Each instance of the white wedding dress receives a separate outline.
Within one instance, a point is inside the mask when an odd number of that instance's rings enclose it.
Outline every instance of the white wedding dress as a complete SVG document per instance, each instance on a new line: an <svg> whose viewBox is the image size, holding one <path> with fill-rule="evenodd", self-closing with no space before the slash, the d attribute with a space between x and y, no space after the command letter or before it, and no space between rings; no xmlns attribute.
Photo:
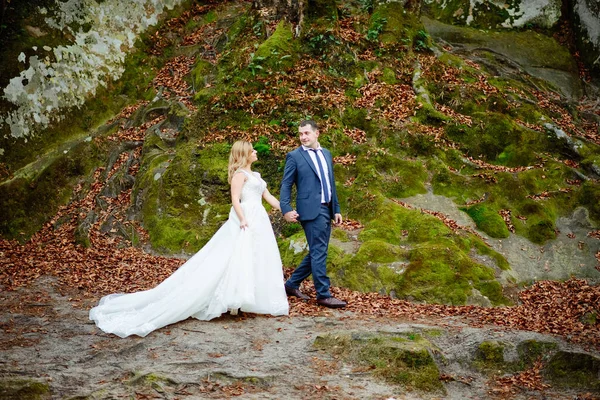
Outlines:
<svg viewBox="0 0 600 400"><path fill-rule="evenodd" d="M287 315L289 307L284 287L282 264L276 241L268 215L262 204L262 195L267 185L257 172L250 173L239 169L248 176L241 193L241 205L248 224L245 230L240 229L240 222L232 206L228 219L206 245L168 278L153 289L129 294L113 294L103 297L97 306L90 310L89 316L102 331L122 337L132 335L145 336L157 329L191 317L203 320L210 320L228 311L240 309L245 312L276 315Z"/></svg>

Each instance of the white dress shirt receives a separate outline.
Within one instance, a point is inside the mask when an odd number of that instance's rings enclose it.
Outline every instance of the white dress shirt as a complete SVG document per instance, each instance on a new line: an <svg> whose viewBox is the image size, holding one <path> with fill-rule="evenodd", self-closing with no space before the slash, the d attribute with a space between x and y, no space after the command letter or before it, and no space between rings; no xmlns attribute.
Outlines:
<svg viewBox="0 0 600 400"><path fill-rule="evenodd" d="M329 181L329 175L328 164L325 158L320 144L316 150L317 151L312 151L311 148L302 145L303 150L307 151L312 161L318 176L322 183L324 178L320 176L320 172L316 157L319 156L325 175L325 186L328 191L329 195L329 199L331 199L331 185ZM325 203L325 195L322 191L321 198L321 203Z"/></svg>

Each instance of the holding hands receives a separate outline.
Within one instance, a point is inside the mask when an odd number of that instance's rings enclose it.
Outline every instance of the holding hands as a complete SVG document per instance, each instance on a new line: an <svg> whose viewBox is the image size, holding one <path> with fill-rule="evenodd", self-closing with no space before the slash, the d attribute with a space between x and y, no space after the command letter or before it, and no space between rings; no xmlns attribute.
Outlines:
<svg viewBox="0 0 600 400"><path fill-rule="evenodd" d="M298 222L299 215L297 211L295 209L284 214L284 219L288 222ZM342 223L342 216L339 212L334 215L334 224L338 225Z"/></svg>
<svg viewBox="0 0 600 400"><path fill-rule="evenodd" d="M295 209L284 214L284 219L288 222L298 222L298 219L299 215Z"/></svg>

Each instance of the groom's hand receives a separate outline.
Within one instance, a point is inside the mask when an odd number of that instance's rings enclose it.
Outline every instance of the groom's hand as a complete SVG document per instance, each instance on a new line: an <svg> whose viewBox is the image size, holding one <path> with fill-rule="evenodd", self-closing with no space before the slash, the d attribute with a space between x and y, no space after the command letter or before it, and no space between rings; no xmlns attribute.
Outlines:
<svg viewBox="0 0 600 400"><path fill-rule="evenodd" d="M337 226L338 225L342 223L342 215L340 213L336 213L334 217L334 222Z"/></svg>
<svg viewBox="0 0 600 400"><path fill-rule="evenodd" d="M284 219L288 222L297 222L297 217L298 219L299 215L295 209L284 214Z"/></svg>

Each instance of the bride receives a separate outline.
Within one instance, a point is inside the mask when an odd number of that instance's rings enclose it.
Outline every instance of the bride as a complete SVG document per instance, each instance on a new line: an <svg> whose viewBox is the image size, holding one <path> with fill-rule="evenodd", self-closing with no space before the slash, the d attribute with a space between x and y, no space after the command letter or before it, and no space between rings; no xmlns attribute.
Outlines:
<svg viewBox="0 0 600 400"><path fill-rule="evenodd" d="M230 310L234 315L239 309L245 312L276 315L287 315L289 308L284 287L282 265L275 237L266 211L262 204L263 197L273 208L280 209L279 201L269 193L260 174L251 170L251 164L257 160L256 152L248 141L238 141L233 144L229 159L228 175L231 186L232 207L228 219L206 245L168 278L153 289L129 294L113 294L103 297L97 306L90 310L89 316L102 331L122 337L132 335L145 336L157 329L191 317L208 321Z"/></svg>

